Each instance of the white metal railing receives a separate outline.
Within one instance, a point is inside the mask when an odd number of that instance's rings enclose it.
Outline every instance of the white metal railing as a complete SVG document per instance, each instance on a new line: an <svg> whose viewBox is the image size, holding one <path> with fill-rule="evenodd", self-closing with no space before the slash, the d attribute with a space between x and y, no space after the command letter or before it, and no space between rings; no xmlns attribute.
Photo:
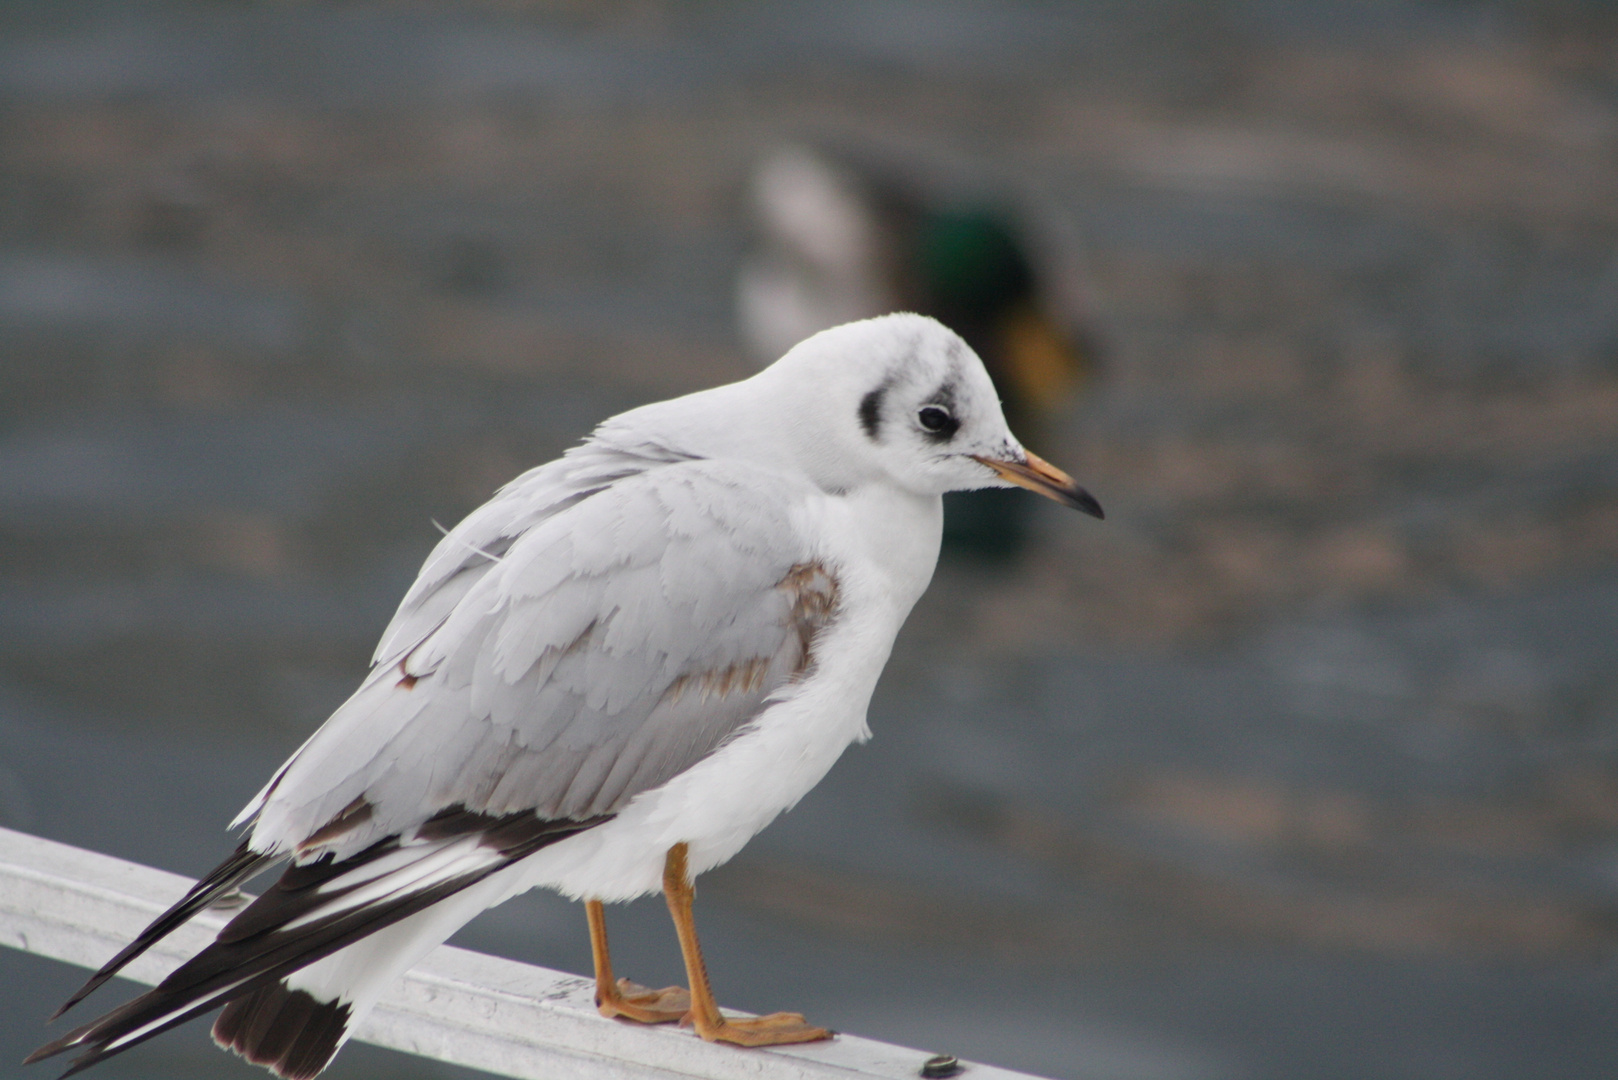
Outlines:
<svg viewBox="0 0 1618 1080"><path fill-rule="evenodd" d="M593 1005L593 980L443 945L415 967L357 1030L359 1040L446 1062L529 1080L668 1080L671 1076L736 1080L912 1080L920 1075L928 1053L846 1035L824 1043L756 1051L705 1043L688 1031L603 1020ZM185 877L0 827L0 945L95 969L192 885ZM206 910L126 967L123 976L152 985L208 942L230 914ZM1032 1080L1026 1075L987 1065L968 1064L961 1080Z"/></svg>

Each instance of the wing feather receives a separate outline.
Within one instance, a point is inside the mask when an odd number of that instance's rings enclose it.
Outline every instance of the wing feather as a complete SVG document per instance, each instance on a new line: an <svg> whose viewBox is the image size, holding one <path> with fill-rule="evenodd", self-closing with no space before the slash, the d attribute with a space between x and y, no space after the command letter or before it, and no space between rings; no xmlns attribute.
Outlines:
<svg viewBox="0 0 1618 1080"><path fill-rule="evenodd" d="M366 828L347 832L326 849L349 854L381 837L405 831L452 804L494 814L531 808L546 818L581 818L616 813L628 800L688 769L744 726L800 672L815 629L832 616L828 604L810 611L799 602L802 568L820 556L793 528L793 503L817 495L807 484L743 463L677 459L600 484L600 469L586 476L590 491L569 488L566 470L527 474L447 536L424 566L423 579L408 595L376 655L389 671L372 677L303 749L258 808L254 850L290 850L357 797L374 808ZM549 512L537 514L530 502L548 499ZM819 588L836 589L824 574Z"/></svg>

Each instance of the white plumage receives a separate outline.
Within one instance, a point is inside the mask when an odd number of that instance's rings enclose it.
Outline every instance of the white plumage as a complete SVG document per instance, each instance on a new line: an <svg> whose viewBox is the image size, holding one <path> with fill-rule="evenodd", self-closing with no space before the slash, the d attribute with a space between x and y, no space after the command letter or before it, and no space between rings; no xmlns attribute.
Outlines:
<svg viewBox="0 0 1618 1080"><path fill-rule="evenodd" d="M250 827L245 846L91 981L75 1000L215 896L279 860L293 865L205 950L149 994L45 1047L36 1057L83 1045L75 1070L224 1002L215 1037L285 1077L314 1076L390 982L479 911L536 885L592 901L624 901L666 887L673 908L693 876L724 862L821 779L847 745L867 737L866 707L899 628L931 576L939 543L943 491L1018 483L1095 513L1100 509L1064 475L1027 454L1009 433L983 366L958 337L928 318L895 315L836 328L811 338L753 379L634 410L603 423L582 446L517 478L440 540L388 627L363 685L277 772L234 823ZM797 1018L754 1031L705 1013L694 984L690 1007L702 1035L752 1044L826 1036ZM604 1010L655 1021L680 1014L634 1007L606 974L604 931L597 941Z"/></svg>

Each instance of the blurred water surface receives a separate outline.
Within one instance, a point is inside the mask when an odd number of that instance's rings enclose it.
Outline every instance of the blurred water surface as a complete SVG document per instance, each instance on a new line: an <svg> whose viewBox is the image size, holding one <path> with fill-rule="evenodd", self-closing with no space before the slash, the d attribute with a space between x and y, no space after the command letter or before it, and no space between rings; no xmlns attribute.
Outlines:
<svg viewBox="0 0 1618 1080"><path fill-rule="evenodd" d="M732 276L747 239L740 195L750 165L783 139L815 137L880 149L941 192L981 192L1017 209L1064 278L1069 311L1105 344L1102 366L1058 424L1050 453L1103 499L1104 525L1041 506L1032 547L1013 568L947 560L902 638L871 709L875 739L702 888L705 941L723 1001L1065 1078L1584 1077L1618 1069L1618 775L1618 19L1602 4L770 3L537 5L482 4L7 3L0 21L0 824L193 874L229 850L222 825L350 688L436 531L621 408L746 375L731 323ZM589 967L583 912L551 896L524 896L474 922L461 943L573 971ZM19 1059L80 973L11 951L0 955L0 1058ZM215 1052L197 1024L99 1068L109 1078L260 1075ZM621 968L653 986L680 977L675 943L655 899L614 915ZM356 1045L330 1071L337 1078L471 1075Z"/></svg>

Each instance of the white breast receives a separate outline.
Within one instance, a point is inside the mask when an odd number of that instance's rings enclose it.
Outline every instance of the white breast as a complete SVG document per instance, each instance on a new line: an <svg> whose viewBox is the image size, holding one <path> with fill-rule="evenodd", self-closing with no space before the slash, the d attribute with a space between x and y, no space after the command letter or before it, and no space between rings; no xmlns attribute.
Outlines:
<svg viewBox="0 0 1618 1080"><path fill-rule="evenodd" d="M690 872L698 874L728 861L755 835L817 784L849 744L869 738L866 709L900 626L927 585L936 562L942 519L940 499L914 495L884 486L816 500L804 508L806 534L820 536L826 564L837 573L840 606L836 618L815 641L812 672L763 713L746 732L660 788L641 794L611 822L545 849L515 867L508 896L540 885L570 896L620 901L660 890L664 855L675 843L688 843Z"/></svg>

